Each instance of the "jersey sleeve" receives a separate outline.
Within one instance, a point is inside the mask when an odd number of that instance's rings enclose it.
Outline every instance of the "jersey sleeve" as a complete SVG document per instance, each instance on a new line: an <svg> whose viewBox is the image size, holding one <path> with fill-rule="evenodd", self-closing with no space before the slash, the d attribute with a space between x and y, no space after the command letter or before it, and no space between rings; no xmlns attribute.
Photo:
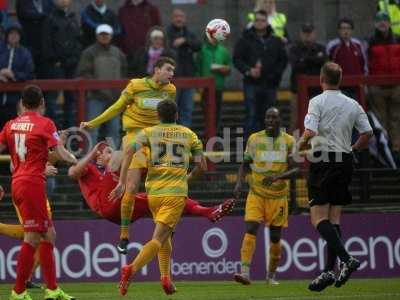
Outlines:
<svg viewBox="0 0 400 300"><path fill-rule="evenodd" d="M318 129L321 116L321 112L318 103L315 99L314 99L309 102L308 111L307 115L305 116L304 123L304 127L316 133L318 133Z"/></svg>
<svg viewBox="0 0 400 300"><path fill-rule="evenodd" d="M134 101L133 96L135 92L135 86L137 85L133 79L126 87L122 92L119 99L106 110L101 114L94 119L88 122L88 127L91 128L97 127L104 123L108 121L119 114L130 104Z"/></svg>
<svg viewBox="0 0 400 300"><path fill-rule="evenodd" d="M251 135L247 142L246 147L244 154L244 158L243 156L244 162L249 162L249 163L253 161L254 157L254 139Z"/></svg>
<svg viewBox="0 0 400 300"><path fill-rule="evenodd" d="M49 121L44 131L44 137L46 141L47 145L48 148L52 148L58 145L60 138L56 127L53 121L49 120Z"/></svg>
<svg viewBox="0 0 400 300"><path fill-rule="evenodd" d="M191 141L191 150L190 150L193 156L198 156L203 155L203 145L202 143L195 133L192 132Z"/></svg>
<svg viewBox="0 0 400 300"><path fill-rule="evenodd" d="M368 119L367 115L363 109L360 104L357 103L357 110L358 110L356 119L355 123L355 127L356 129L360 134L372 131L372 128Z"/></svg>

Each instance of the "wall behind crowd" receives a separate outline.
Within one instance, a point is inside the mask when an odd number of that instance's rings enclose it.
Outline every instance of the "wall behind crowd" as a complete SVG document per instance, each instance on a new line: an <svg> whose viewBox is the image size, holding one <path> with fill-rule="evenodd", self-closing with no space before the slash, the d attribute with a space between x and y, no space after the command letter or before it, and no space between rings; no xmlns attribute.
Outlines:
<svg viewBox="0 0 400 300"><path fill-rule="evenodd" d="M278 11L285 13L288 20L288 29L291 40L297 39L298 31L301 24L306 21L311 21L316 25L318 38L320 42L325 43L330 39L335 37L337 33L336 27L338 19L342 17L348 17L354 20L355 24L354 36L363 39L370 35L373 30L374 24L374 16L376 12L377 0L304 0L300 1L294 0L276 0ZM254 9L254 0L208 0L203 4L172 5L173 0L149 0L159 7L162 18L163 25L168 25L171 11L175 7L179 7L184 9L188 16L188 26L197 34L202 35L206 24L210 20L214 18L224 18L230 22L232 34L231 37L227 42L227 46L232 50L234 43L240 36L244 27L247 23L246 16L248 12ZM240 76L236 71L229 78L227 84L228 88L238 88L237 83L240 82ZM106 4L116 12L127 0L108 0ZM74 0L74 10L78 12L92 0ZM288 86L288 80L284 80L282 84L284 87ZM15 0L11 0L10 4L12 8L15 7Z"/></svg>

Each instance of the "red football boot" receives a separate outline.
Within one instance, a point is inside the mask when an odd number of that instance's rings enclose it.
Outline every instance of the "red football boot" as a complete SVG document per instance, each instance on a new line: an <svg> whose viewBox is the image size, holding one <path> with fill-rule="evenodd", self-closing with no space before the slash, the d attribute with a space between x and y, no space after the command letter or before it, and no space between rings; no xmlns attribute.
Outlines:
<svg viewBox="0 0 400 300"><path fill-rule="evenodd" d="M165 276L161 278L161 284L164 291L167 295L169 295L173 294L178 291L177 290L175 286L171 280L170 278Z"/></svg>
<svg viewBox="0 0 400 300"><path fill-rule="evenodd" d="M132 270L130 266L129 265L125 265L127 266L122 267L121 272L121 277L119 285L119 290L121 295L126 295L127 293L130 282L130 278L132 274Z"/></svg>

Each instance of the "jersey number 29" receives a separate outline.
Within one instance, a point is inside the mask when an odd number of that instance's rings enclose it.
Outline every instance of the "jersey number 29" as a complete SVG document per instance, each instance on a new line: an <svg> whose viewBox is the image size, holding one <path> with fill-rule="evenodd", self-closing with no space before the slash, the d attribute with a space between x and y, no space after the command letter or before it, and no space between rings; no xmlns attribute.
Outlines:
<svg viewBox="0 0 400 300"><path fill-rule="evenodd" d="M21 134L17 133L14 135L15 139L15 149L20 161L25 161L25 157L27 152L27 149L25 144L26 138L26 134Z"/></svg>

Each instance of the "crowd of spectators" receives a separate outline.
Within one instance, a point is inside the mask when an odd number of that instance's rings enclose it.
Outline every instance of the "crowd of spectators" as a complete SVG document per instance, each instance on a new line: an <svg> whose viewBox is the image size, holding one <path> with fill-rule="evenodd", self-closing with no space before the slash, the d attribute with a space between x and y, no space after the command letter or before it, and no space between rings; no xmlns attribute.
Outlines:
<svg viewBox="0 0 400 300"><path fill-rule="evenodd" d="M375 20L375 31L370 38L358 39L353 36L354 22L346 18L340 19L337 26L337 37L324 45L317 42L318 29L309 21L301 25L297 37L290 37L287 28L288 20L284 13L277 11L275 0L256 0L254 10L247 14L247 24L233 49L232 55L223 44L210 42L204 36L196 35L191 29L184 11L176 8L172 11L169 24L162 25L159 8L147 0L126 0L117 13L111 10L104 0L92 0L78 15L71 10L72 0L16 0L16 12L18 21L9 17L4 9L0 11L0 23L3 42L0 47L0 80L5 82L27 80L35 77L40 79L73 78L77 76L98 79L118 79L126 77L142 77L149 74L155 61L161 56L169 56L177 61L176 77L212 76L216 79L217 125L221 129L222 99L225 80L232 70L231 64L242 74L245 111L245 139L253 132L263 127L263 112L275 104L282 77L288 65L291 66L290 88L292 92L292 124L296 125L297 77L302 74L318 76L321 66L329 59L341 65L344 75L400 74L400 4L393 0L381 0L377 2L377 12ZM371 109L387 130L395 151L400 152L400 135L398 131L400 124L400 86L373 86L368 88ZM88 95L88 119L105 109L117 96L117 92L112 90L91 91ZM194 89L179 89L176 100L179 108L179 123L191 127L192 121ZM63 123L57 124L65 128L76 124L75 117L76 102L72 93L65 91L63 105ZM2 112L0 123L15 115L15 103L19 96L14 93L2 93L0 97ZM55 119L60 94L52 92L46 94L48 115ZM116 121L100 132L115 136L120 127ZM344 88L344 92L353 98L357 97L356 88ZM311 89L310 96L317 94L319 89ZM97 140L100 131L93 131L93 137Z"/></svg>

